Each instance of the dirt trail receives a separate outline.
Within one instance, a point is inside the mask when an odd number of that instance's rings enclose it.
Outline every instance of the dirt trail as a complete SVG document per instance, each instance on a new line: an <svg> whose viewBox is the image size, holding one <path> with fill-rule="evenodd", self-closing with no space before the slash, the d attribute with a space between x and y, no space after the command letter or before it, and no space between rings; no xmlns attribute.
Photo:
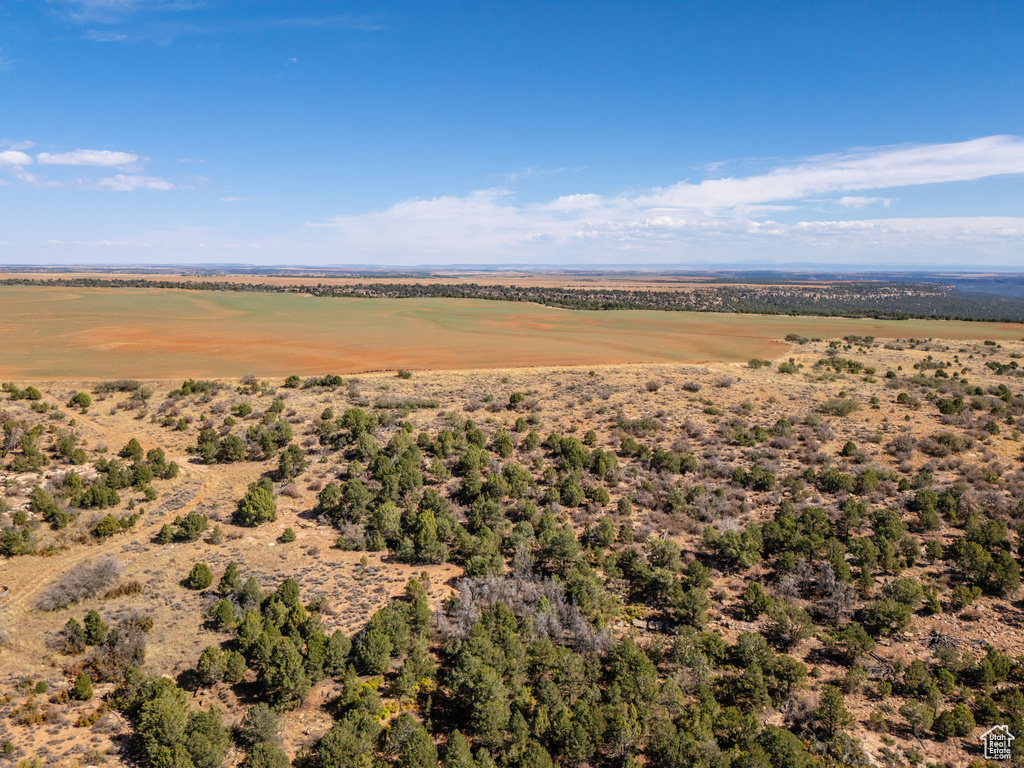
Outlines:
<svg viewBox="0 0 1024 768"><path fill-rule="evenodd" d="M40 594L42 590L71 567L78 563L130 548L132 544L149 541L163 525L170 522L176 517L193 511L208 498L209 480L201 480L196 491L183 506L167 510L159 518L149 515L145 525L134 528L126 535L112 537L106 542L81 549L76 547L65 550L51 557L25 560L39 575L24 582L21 572L13 575L18 584L17 593L13 589L0 604L0 616L13 625L13 619L31 609L34 603L32 599ZM191 480L197 479L191 472L183 472L183 479L186 484ZM160 507L166 507L166 502Z"/></svg>

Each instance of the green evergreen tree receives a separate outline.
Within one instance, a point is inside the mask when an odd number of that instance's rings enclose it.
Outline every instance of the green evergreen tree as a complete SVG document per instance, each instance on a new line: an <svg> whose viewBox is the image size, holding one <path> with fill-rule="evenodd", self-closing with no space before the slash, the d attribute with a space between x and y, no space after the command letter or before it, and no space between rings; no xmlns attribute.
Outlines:
<svg viewBox="0 0 1024 768"><path fill-rule="evenodd" d="M234 604L229 600L225 598L219 600L212 605L210 611L210 615L217 627L223 631L228 631L234 628L236 618Z"/></svg>
<svg viewBox="0 0 1024 768"><path fill-rule="evenodd" d="M310 686L309 678L306 673L302 657L291 640L287 638L281 638L276 642L267 661L259 666L259 682L275 703L284 706L291 706L299 703L308 691Z"/></svg>
<svg viewBox="0 0 1024 768"><path fill-rule="evenodd" d="M278 471L280 478L284 480L292 480L304 471L307 464L304 451L297 445L291 442L282 453L279 460Z"/></svg>
<svg viewBox="0 0 1024 768"><path fill-rule="evenodd" d="M240 764L240 768L290 768L291 762L283 751L275 744L264 741L254 745L248 750L244 759Z"/></svg>
<svg viewBox="0 0 1024 768"><path fill-rule="evenodd" d="M394 764L397 768L438 768L438 752L433 740L425 728L407 713L402 713L390 725L387 741L389 751L397 755Z"/></svg>
<svg viewBox="0 0 1024 768"><path fill-rule="evenodd" d="M467 710L469 724L478 741L483 744L495 746L501 743L504 731L510 716L510 707L509 696L500 676L494 668L488 665L481 665L460 691L460 698Z"/></svg>
<svg viewBox="0 0 1024 768"><path fill-rule="evenodd" d="M226 684L233 685L243 680L248 669L245 658L241 653L233 650L225 651L223 659L223 679Z"/></svg>
<svg viewBox="0 0 1024 768"><path fill-rule="evenodd" d="M324 663L324 672L334 678L344 674L348 665L352 644L350 638L340 630L337 630L328 637L328 641Z"/></svg>
<svg viewBox="0 0 1024 768"><path fill-rule="evenodd" d="M229 731L224 727L221 711L215 706L207 710L192 713L188 719L185 743L195 768L221 768L230 742Z"/></svg>
<svg viewBox="0 0 1024 768"><path fill-rule="evenodd" d="M457 729L451 733L445 746L443 764L445 768L476 768L476 763L473 758L468 741L461 732Z"/></svg>
<svg viewBox="0 0 1024 768"><path fill-rule="evenodd" d="M210 586L213 579L213 574L205 563L199 562L195 563L189 574L187 581L189 588L196 590L204 590Z"/></svg>
<svg viewBox="0 0 1024 768"><path fill-rule="evenodd" d="M63 652L70 655L73 654L82 653L86 647L86 634L80 623L75 618L70 618L65 625L61 633L63 644Z"/></svg>
<svg viewBox="0 0 1024 768"><path fill-rule="evenodd" d="M242 746L251 747L262 742L266 742L276 744L280 743L282 737L280 715L265 703L259 702L248 708L237 730L237 737Z"/></svg>
<svg viewBox="0 0 1024 768"><path fill-rule="evenodd" d="M119 451L119 456L128 460L138 462L143 461L145 454L140 444L136 438L131 438L127 444Z"/></svg>
<svg viewBox="0 0 1024 768"><path fill-rule="evenodd" d="M243 499L239 502L235 517L240 524L251 527L255 527L262 523L276 520L276 505L272 493L263 486L255 483L248 490Z"/></svg>
<svg viewBox="0 0 1024 768"><path fill-rule="evenodd" d="M93 695L93 688L91 678L84 672L80 672L77 676L70 694L71 698L77 701L87 701L91 699Z"/></svg>
<svg viewBox="0 0 1024 768"><path fill-rule="evenodd" d="M381 627L371 626L360 638L355 648L355 659L357 668L364 674L371 675L385 674L390 667L390 661L393 648L393 642L386 632Z"/></svg>
<svg viewBox="0 0 1024 768"><path fill-rule="evenodd" d="M820 733L830 739L836 736L852 723L853 719L845 705L842 694L837 687L828 685L823 687L819 700L819 704L812 713L812 717Z"/></svg>
<svg viewBox="0 0 1024 768"><path fill-rule="evenodd" d="M202 685L209 687L214 685L222 679L224 666L223 651L214 646L207 646L201 654L197 663L196 671L199 680Z"/></svg>
<svg viewBox="0 0 1024 768"><path fill-rule="evenodd" d="M68 402L68 407L76 407L80 408L82 413L85 413L92 403L92 398L86 392L77 392Z"/></svg>
<svg viewBox="0 0 1024 768"><path fill-rule="evenodd" d="M85 640L88 645L98 645L102 643L106 637L107 633L107 628L98 612L94 610L90 610L86 615L84 620Z"/></svg>

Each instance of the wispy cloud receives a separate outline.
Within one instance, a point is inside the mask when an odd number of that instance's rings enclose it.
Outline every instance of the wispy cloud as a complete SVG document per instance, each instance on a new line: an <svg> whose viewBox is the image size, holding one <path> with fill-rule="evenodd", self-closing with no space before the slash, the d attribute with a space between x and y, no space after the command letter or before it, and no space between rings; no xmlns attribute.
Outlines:
<svg viewBox="0 0 1024 768"><path fill-rule="evenodd" d="M26 141L0 140L0 146L12 150L24 150L33 148L36 144L32 141Z"/></svg>
<svg viewBox="0 0 1024 768"><path fill-rule="evenodd" d="M810 158L798 164L777 168L766 174L741 178L726 178L706 180L698 183L682 182L650 193L637 199L637 205L653 207L686 208L710 212L734 210L756 204L799 199L806 196L852 191L882 189L934 183L975 180L995 175L1024 173L1024 137L1000 135L956 143L873 148Z"/></svg>
<svg viewBox="0 0 1024 768"><path fill-rule="evenodd" d="M229 203L247 201L254 200L254 197L247 197L227 196L225 197L221 197L218 199L222 202Z"/></svg>
<svg viewBox="0 0 1024 768"><path fill-rule="evenodd" d="M83 36L85 39L97 42L120 42L128 40L128 34L112 31L106 31L90 29L85 32Z"/></svg>
<svg viewBox="0 0 1024 768"><path fill-rule="evenodd" d="M95 183L96 188L117 191L154 190L171 190L181 188L164 178L147 176L118 174L114 176L101 179Z"/></svg>
<svg viewBox="0 0 1024 768"><path fill-rule="evenodd" d="M42 189L51 189L63 186L59 181L41 178L35 174L26 171L20 166L15 166L12 170L13 176L20 181L31 186Z"/></svg>
<svg viewBox="0 0 1024 768"><path fill-rule="evenodd" d="M42 165L63 165L112 167L133 166L141 160L138 154L105 150L76 149L72 151L54 154L46 153L39 153L36 157L37 162Z"/></svg>
<svg viewBox="0 0 1024 768"><path fill-rule="evenodd" d="M514 184L524 179L548 176L560 174L566 172L568 168L562 167L549 169L535 166L531 166L517 171L509 172L498 174L500 178L504 179L506 184Z"/></svg>
<svg viewBox="0 0 1024 768"><path fill-rule="evenodd" d="M892 207L893 198L879 197L843 196L838 201L839 205L844 208L861 209L873 205L881 205L886 208Z"/></svg>
<svg viewBox="0 0 1024 768"><path fill-rule="evenodd" d="M832 211L891 206L894 197L840 195L839 193L972 180L1004 174L1024 174L1024 139L1012 136L997 136L957 143L863 149L812 158L753 176L678 183L666 188L609 197L590 193L568 194L546 202L520 203L509 187L480 190L467 195L403 201L381 211L337 217L308 226L333 232L330 242L349 251L389 259L491 259L572 258L572 254L618 254L620 259L642 253L656 258L731 248L755 250L790 247L855 250L876 247L940 247L943 243L1024 244L1024 219L983 217L844 221L798 220L809 195L831 196ZM768 218L785 213L786 223Z"/></svg>
<svg viewBox="0 0 1024 768"><path fill-rule="evenodd" d="M90 27L82 34L85 39L101 43L146 41L164 45L186 36L232 35L306 29L345 30L356 32L376 32L387 28L372 16L344 14L314 14L293 16L249 15L225 21L213 14L203 12L210 10L211 4L202 0L46 0L66 23Z"/></svg>
<svg viewBox="0 0 1024 768"><path fill-rule="evenodd" d="M115 23L135 14L145 12L179 12L192 10L203 7L206 3L190 0L47 0L67 20L79 23L93 22L98 23Z"/></svg>

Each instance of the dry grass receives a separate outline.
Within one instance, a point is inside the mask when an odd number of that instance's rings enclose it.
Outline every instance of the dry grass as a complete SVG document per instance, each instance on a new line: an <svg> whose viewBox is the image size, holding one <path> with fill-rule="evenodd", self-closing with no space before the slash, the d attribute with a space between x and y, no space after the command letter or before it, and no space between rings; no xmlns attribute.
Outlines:
<svg viewBox="0 0 1024 768"><path fill-rule="evenodd" d="M274 461L202 466L189 453L204 417L219 425L234 404L251 401L255 413L239 420L236 431L256 422L277 395L286 397L286 418L295 422L295 442L305 442L325 407L339 414L358 402L436 400L439 407L386 412L383 440L406 418L415 430L434 434L454 416L469 412L488 435L503 427L519 442L515 421L525 417L542 437L551 432L580 437L593 428L598 448L618 450L622 436L633 435L648 445L694 452L704 476L685 479L685 487L722 481L738 463L748 467L755 457L782 476L824 459L849 473L868 465L897 468L909 474L928 468L940 483L966 480L978 498L988 501L987 490L1020 497L1024 482L1017 471L1022 445L1017 427L1003 424L999 435L979 434L964 452L937 458L919 450L933 435L964 428L943 421L930 403L917 410L894 404L898 390L889 388L883 372L901 367L904 376L929 355L945 359L958 353L972 383L987 389L1007 382L1016 392L1018 379L1000 378L983 366L989 350L977 342L935 342L915 348L873 349L861 358L878 368L878 375L826 375L810 367L828 351L824 343L803 345L794 358L805 366L797 375L778 374L774 365L755 370L732 364L668 364L416 372L409 381L388 373L360 375L357 386L284 390L240 394L231 386L207 396L174 400L172 408L195 421L182 432L149 419L169 411L163 396L181 381L151 381L154 398L134 409L116 408L132 396L126 392L98 393L88 415L62 409L72 393L90 386L82 382L32 381L60 409L65 423L71 418L92 460L102 444L113 454L133 436L147 449L160 446L183 470L174 481L153 481L160 498L146 503L138 493L124 494L145 510L135 528L101 543L84 534L88 514L64 531L42 533L49 555L4 560L2 580L12 591L0 600L0 625L9 634L0 651L0 690L15 690L14 683L25 676L48 681L53 691L69 685L69 660L45 649L45 637L94 608L110 623L138 609L152 617L145 670L176 676L192 668L204 646L224 639L203 624L211 594L186 590L179 584L195 561L207 562L217 580L230 560L268 589L288 576L296 579L306 600L325 597L325 623L351 633L424 567L399 564L378 553L345 552L333 547L337 532L312 515L317 492L329 481L346 478L347 466L312 442L307 448L309 467L278 501L278 520L250 530L232 522L233 506L249 484L275 467ZM678 515L661 503L672 483L666 477L645 488L630 459L621 457L608 506L568 510L578 530L592 523L624 497L632 498L635 537L666 535L679 542L686 558L697 549L705 521L728 530L767 516L783 496L781 488L765 493L730 487L720 498L709 493L692 502L690 515ZM0 736L21 744L24 756L48 754L53 762L73 761L86 748L112 751L127 725L110 711L85 728L73 728L73 722L96 712L96 702L55 706L56 717L41 726L23 726L8 718L0 718ZM989 642L1012 656L1024 655L1024 610L1014 600L985 597L976 603L981 621L946 613L917 620L909 641L878 648L883 658L903 659L926 654L925 636L934 628L970 643ZM290 753L316 739L331 723L325 706L334 691L328 681L315 689L303 707L285 718ZM732 614L749 576L715 572L712 627L728 640L751 628ZM154 540L162 525L193 510L207 515L224 533L220 545L201 540L164 546ZM2 523L27 506L27 494L38 483L57 485L68 467L53 464L41 475L8 475ZM737 444L736 431L771 426L782 419L793 424L791 433L753 447ZM428 566L435 605L448 595L460 571L452 565ZM68 587L94 582L82 576L104 561L116 563L122 574L85 593ZM798 655L818 665L824 682L844 672L815 655L821 646L813 638L800 647ZM236 718L243 705L229 691L202 692L196 703L216 703ZM929 740L926 758L963 765L963 754ZM861 407L842 416L816 412L832 400L854 400ZM861 724L877 703L856 693L847 700ZM30 412L26 403L1 402L0 408L45 424L48 417ZM941 575L937 567L922 562L907 574L925 582ZM860 725L855 733L876 754L882 743ZM36 608L41 595L51 608L78 594L73 607L49 612ZM971 469L1001 467L1002 479L994 484ZM1005 343L994 359L1024 352L1024 345ZM288 526L298 534L295 543L277 542ZM841 456L846 441L855 442L860 455ZM525 393L516 409L507 407L511 392ZM516 456L526 466L543 451ZM25 706L28 696L18 693L10 706ZM935 535L947 546L954 535L944 531ZM822 501L810 487L807 503Z"/></svg>

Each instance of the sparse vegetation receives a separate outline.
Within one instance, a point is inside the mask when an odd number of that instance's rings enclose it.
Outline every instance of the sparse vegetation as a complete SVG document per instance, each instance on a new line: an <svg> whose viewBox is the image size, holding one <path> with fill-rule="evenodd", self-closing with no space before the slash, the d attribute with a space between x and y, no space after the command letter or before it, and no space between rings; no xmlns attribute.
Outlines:
<svg viewBox="0 0 1024 768"><path fill-rule="evenodd" d="M1011 368L977 364L954 377L953 355L1010 354L974 341L955 353L934 340L901 340L897 351L860 337L823 342L796 339L788 376L773 365L567 369L539 379L535 373L420 374L409 382L390 373L291 381L189 382L147 411L106 406L131 399L138 386L97 391L85 425L57 424L8 392L0 406L7 450L0 544L30 627L45 627L41 666L54 674L10 693L8 729L30 740L32 727L77 723L101 739L123 740L138 764L220 765L228 754L233 722L237 764L285 766L296 756L315 768L354 765L670 765L859 766L881 736L919 762L958 764L947 749L993 722L1016 722L1022 668L1012 625L1020 592L1024 481L1019 465L1024 394ZM0 647L0 667L9 673L32 638ZM65 404L78 390L39 388L43 400ZM309 735L298 724L315 715L325 726ZM165 415L187 424L181 432L162 426ZM147 656L147 632L159 632L160 644ZM11 461L39 468L15 477ZM169 458L192 455L172 472ZM61 577L36 577L56 565Z"/></svg>

